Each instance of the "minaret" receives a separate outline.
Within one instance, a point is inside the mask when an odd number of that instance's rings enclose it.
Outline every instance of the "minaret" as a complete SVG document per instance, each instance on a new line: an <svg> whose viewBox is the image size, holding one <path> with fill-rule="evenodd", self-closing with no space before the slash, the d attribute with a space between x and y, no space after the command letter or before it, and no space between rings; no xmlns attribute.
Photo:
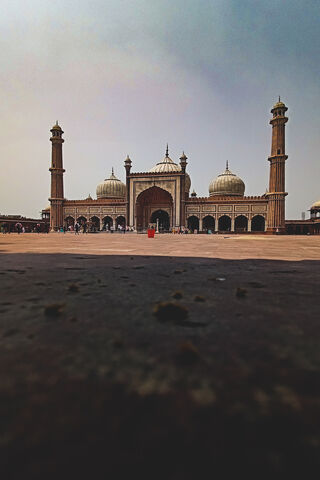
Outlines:
<svg viewBox="0 0 320 480"><path fill-rule="evenodd" d="M182 156L181 154L180 161L181 171L183 175L181 175L180 190L181 194L180 199L180 227L184 227L185 226L186 218L185 206L186 196L185 179L186 175L187 157L183 150Z"/></svg>
<svg viewBox="0 0 320 480"><path fill-rule="evenodd" d="M63 168L62 149L62 145L64 141L62 137L63 132L57 121L50 131L51 131L52 135L50 139L52 143L52 158L51 167L49 170L51 173L51 195L49 199L51 205L50 214L50 225L51 231L56 231L64 224L63 213L64 190L63 185L63 174L65 171Z"/></svg>
<svg viewBox="0 0 320 480"><path fill-rule="evenodd" d="M125 166L126 174L126 226L131 226L130 223L130 171L132 166L132 162L128 154L127 157L124 162Z"/></svg>
<svg viewBox="0 0 320 480"><path fill-rule="evenodd" d="M285 162L288 157L285 153L285 125L288 119L285 115L285 113L288 109L283 102L280 101L280 95L279 100L271 110L273 117L270 121L272 128L272 134L271 155L268 159L270 163L270 172L268 198L267 227L267 232L272 233L285 233L285 198L287 194L285 191Z"/></svg>

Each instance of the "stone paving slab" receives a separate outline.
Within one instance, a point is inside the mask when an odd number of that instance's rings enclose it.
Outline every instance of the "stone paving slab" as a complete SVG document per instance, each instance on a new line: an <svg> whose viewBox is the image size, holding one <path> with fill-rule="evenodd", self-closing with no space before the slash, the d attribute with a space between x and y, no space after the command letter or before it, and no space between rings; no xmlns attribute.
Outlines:
<svg viewBox="0 0 320 480"><path fill-rule="evenodd" d="M141 235L12 234L0 236L0 468L6 478L46 479L67 478L121 478L184 479L205 478L209 475L225 478L245 473L248 478L311 477L319 465L320 385L319 378L320 356L319 290L320 279L319 237L290 237L199 235L160 235L153 240Z"/></svg>

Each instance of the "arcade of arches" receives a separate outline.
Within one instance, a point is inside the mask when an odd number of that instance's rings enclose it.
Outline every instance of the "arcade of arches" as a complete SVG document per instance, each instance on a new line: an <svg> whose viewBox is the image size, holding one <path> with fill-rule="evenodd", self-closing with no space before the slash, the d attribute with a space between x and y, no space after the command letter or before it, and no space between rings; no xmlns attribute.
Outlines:
<svg viewBox="0 0 320 480"><path fill-rule="evenodd" d="M218 222L212 215L207 215L202 220L195 215L190 215L187 224L189 230L194 231L203 231L208 233L219 232L234 232L238 233L251 232L265 232L265 218L261 215L254 215L251 221L245 215L239 215L233 219L230 215L223 215L218 218Z"/></svg>
<svg viewBox="0 0 320 480"><path fill-rule="evenodd" d="M160 232L168 232L172 227L172 196L167 192L157 187L152 187L138 196L137 205L137 220L140 230L147 229L150 224L157 225ZM218 222L212 215L208 215L201 219L195 215L190 215L187 220L187 228L191 231L203 231L208 233L221 232L234 232L238 233L253 232L265 232L265 218L261 215L254 215L250 222L245 215L240 215L233 219L228 215L223 215L219 217ZM101 230L119 229L119 224L123 229L126 225L125 217L121 215L114 218L110 216L105 216L101 219L96 216L87 217L81 216L75 218L69 215L65 219L66 227L73 226L76 220L80 225L88 224L90 229Z"/></svg>
<svg viewBox="0 0 320 480"><path fill-rule="evenodd" d="M75 218L69 215L65 219L65 226L73 228L77 221L81 226L86 225L88 226L89 230L97 231L102 230L110 230L113 226L116 230L120 225L122 229L126 227L126 221L124 216L120 215L114 218L110 216L103 216L101 219L97 216L89 216L87 217L82 215Z"/></svg>

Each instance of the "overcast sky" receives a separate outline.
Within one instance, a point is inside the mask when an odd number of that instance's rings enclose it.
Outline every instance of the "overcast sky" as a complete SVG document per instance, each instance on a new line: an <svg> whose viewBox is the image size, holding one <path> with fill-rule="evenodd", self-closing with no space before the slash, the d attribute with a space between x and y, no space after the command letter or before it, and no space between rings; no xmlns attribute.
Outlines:
<svg viewBox="0 0 320 480"><path fill-rule="evenodd" d="M229 160L230 169L245 181L247 195L262 195L268 184L270 145L271 141L270 110L279 94L288 107L286 180L287 198L287 218L300 218L320 196L320 134L320 35L319 30L320 0L68 0L0 0L0 100L1 122L0 163L0 213L36 216L48 203L50 179L49 171L51 151L50 129L57 119L64 130L65 195L69 200L95 196L96 185L109 175L113 166L118 177L124 180L123 161L128 153L133 161L132 171L146 171L161 160L168 141L171 159L177 161L183 149L189 158L188 171L198 196L208 195L209 182L225 169L225 161Z"/></svg>

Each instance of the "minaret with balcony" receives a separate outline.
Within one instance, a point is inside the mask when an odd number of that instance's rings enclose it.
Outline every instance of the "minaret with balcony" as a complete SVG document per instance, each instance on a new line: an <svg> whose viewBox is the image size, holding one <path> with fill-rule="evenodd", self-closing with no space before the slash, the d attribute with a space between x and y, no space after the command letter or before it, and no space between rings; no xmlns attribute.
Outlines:
<svg viewBox="0 0 320 480"><path fill-rule="evenodd" d="M62 137L63 132L57 121L50 131L51 131L52 152L51 167L49 170L51 173L51 195L49 199L51 208L50 209L50 227L51 231L56 231L64 225L63 210L64 196L63 175L65 171L63 167L62 146L64 140Z"/></svg>
<svg viewBox="0 0 320 480"><path fill-rule="evenodd" d="M271 154L268 159L270 163L269 190L267 194L268 198L267 227L267 232L272 233L285 233L285 198L287 194L285 191L285 163L288 157L285 152L285 125L288 120L286 116L286 112L288 109L285 104L281 101L279 96L279 101L275 104L271 110L273 116L269 123L272 125L272 133Z"/></svg>

